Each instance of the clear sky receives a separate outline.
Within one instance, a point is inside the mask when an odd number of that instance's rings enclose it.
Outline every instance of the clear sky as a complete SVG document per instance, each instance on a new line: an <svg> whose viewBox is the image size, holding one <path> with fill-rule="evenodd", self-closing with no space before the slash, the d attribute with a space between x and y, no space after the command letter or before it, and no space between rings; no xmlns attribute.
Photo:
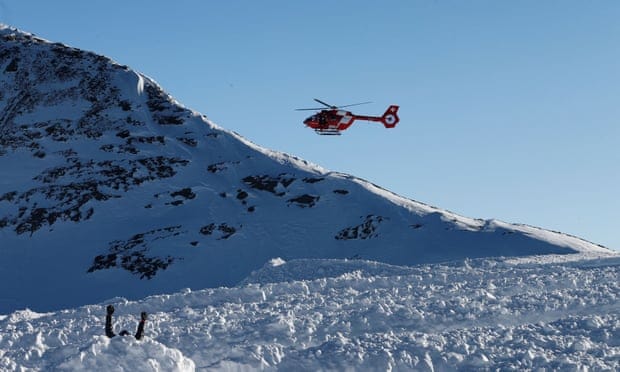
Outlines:
<svg viewBox="0 0 620 372"><path fill-rule="evenodd" d="M260 145L298 156L328 169L356 175L409 198L474 218L495 218L508 222L529 224L572 234L620 250L620 1L614 0L513 0L292 1L124 0L91 1L75 0L0 0L0 21L38 36L102 54L155 79L180 102ZM301 123L309 113L294 111L298 107L315 107L314 97L338 105L367 101L374 103L355 108L359 114L382 114L389 104L400 104L401 123L390 131L376 124L357 123L341 136L319 136Z"/></svg>

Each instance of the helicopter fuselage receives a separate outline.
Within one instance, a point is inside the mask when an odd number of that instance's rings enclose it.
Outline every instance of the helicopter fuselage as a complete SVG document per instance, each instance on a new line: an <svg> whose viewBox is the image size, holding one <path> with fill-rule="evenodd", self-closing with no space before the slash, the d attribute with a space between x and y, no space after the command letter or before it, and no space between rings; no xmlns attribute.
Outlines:
<svg viewBox="0 0 620 372"><path fill-rule="evenodd" d="M352 124L356 117L351 112L343 110L323 110L304 120L304 124L321 134L339 134L340 131L345 130Z"/></svg>

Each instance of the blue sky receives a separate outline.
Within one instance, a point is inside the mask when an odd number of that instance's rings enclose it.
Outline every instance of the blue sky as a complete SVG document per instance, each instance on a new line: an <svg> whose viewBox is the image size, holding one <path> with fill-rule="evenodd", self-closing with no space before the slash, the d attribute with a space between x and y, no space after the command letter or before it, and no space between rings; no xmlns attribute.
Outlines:
<svg viewBox="0 0 620 372"><path fill-rule="evenodd" d="M323 167L360 176L398 194L470 217L499 219L507 222L524 223L564 232L620 250L620 151L620 2L615 0L587 1L406 0L400 1L150 1L0 0L0 21L50 40L101 53L152 77L183 104L201 112L220 125L237 132L260 145L299 156ZM366 101L374 103L356 108L359 114L381 114L389 104L400 104L401 123L389 131L375 124L357 123L340 137L319 136L301 124L307 113L294 111L297 107L315 107L315 97L337 105Z"/></svg>

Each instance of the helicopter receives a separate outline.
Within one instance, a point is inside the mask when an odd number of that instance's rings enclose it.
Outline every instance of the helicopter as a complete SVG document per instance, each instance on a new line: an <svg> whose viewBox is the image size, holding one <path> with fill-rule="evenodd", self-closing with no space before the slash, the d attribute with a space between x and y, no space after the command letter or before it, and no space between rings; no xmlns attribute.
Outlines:
<svg viewBox="0 0 620 372"><path fill-rule="evenodd" d="M320 110L319 112L305 119L303 123L307 126L315 130L316 133L322 135L339 135L345 130L351 126L355 120L360 120L378 122L382 123L387 128L394 128L400 119L397 114L399 106L395 105L390 105L383 115L379 117L375 116L356 115L349 111L341 110L342 108L371 103L372 102L365 102L340 106L331 105L315 98L315 101L327 107L313 108L308 108L296 109L297 111L312 110Z"/></svg>

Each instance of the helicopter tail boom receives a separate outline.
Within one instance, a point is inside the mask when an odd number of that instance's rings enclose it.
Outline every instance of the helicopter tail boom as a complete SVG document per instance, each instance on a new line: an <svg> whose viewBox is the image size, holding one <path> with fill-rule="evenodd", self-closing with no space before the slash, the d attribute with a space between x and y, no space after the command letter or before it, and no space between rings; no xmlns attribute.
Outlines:
<svg viewBox="0 0 620 372"><path fill-rule="evenodd" d="M367 121L380 122L387 128L394 128L400 120L397 113L400 106L395 105L391 105L385 112L381 117L372 116L354 115L353 118L357 120L363 120Z"/></svg>

